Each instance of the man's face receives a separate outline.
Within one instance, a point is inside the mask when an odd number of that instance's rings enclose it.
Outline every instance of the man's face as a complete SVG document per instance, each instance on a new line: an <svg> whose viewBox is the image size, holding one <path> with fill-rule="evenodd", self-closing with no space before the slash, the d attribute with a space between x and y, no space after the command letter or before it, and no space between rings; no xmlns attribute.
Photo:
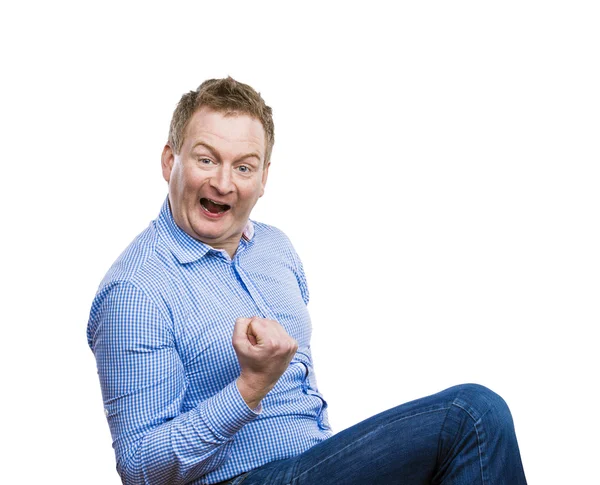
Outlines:
<svg viewBox="0 0 600 485"><path fill-rule="evenodd" d="M184 140L179 154L174 154L170 146L165 146L162 157L163 176L169 185L169 198L172 214L177 225L190 236L218 249L225 249L232 257L237 248L243 231L252 210L258 199L263 195L269 168L264 164L265 150L265 133L260 121L245 114L230 116L202 107L191 118L186 128Z"/></svg>

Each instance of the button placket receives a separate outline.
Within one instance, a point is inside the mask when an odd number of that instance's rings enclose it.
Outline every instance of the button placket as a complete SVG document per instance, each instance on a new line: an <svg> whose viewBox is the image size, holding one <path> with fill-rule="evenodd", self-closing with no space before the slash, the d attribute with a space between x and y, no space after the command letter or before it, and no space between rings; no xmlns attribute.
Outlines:
<svg viewBox="0 0 600 485"><path fill-rule="evenodd" d="M232 263L234 271L255 304L261 313L261 317L271 319L275 319L269 307L256 287L251 279L241 266L240 266L236 257Z"/></svg>

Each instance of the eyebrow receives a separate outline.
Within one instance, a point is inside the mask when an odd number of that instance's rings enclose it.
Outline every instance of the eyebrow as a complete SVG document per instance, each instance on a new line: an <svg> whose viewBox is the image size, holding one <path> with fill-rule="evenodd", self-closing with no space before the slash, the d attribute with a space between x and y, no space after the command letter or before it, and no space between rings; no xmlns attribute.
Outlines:
<svg viewBox="0 0 600 485"><path fill-rule="evenodd" d="M214 157L220 160L219 153L218 155L218 150L209 144L200 140L199 142L195 143L192 150L199 146L201 146L209 150ZM256 158L261 163L261 158L258 152L250 152L248 153L236 158L235 162L243 160L249 158Z"/></svg>

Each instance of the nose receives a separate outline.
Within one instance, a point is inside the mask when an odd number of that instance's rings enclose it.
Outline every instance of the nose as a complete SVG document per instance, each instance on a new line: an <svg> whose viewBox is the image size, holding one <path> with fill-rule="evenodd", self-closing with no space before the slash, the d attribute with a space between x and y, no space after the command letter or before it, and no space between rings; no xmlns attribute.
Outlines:
<svg viewBox="0 0 600 485"><path fill-rule="evenodd" d="M213 174L210 180L210 184L219 194L224 195L232 192L234 188L231 171L223 164L218 167L218 168Z"/></svg>

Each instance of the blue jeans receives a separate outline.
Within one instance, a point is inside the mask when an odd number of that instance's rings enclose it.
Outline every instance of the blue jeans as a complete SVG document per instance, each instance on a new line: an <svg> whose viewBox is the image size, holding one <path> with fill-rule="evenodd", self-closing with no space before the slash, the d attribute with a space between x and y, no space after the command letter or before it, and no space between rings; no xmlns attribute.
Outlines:
<svg viewBox="0 0 600 485"><path fill-rule="evenodd" d="M405 485L436 484L451 485L520 485L526 483L511 414L503 399L488 389L478 385L468 384L454 387L437 394L404 404L379 414L341 432L295 457L270 463L237 477L230 482L234 485L368 485L400 484Z"/></svg>

